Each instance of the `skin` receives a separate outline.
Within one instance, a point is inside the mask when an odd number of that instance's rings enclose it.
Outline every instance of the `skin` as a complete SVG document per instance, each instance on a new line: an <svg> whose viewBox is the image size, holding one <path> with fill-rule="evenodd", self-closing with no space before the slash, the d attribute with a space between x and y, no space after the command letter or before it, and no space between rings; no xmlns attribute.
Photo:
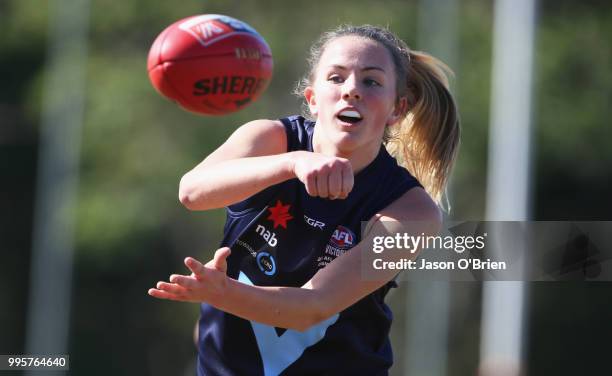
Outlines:
<svg viewBox="0 0 612 376"><path fill-rule="evenodd" d="M395 71L389 52L377 42L354 36L345 36L331 41L323 52L316 71L313 86L306 89L304 95L317 122L313 140L314 152L297 151L287 153L285 129L279 121L257 120L240 127L225 143L181 179L178 198L190 210L203 210L222 207L243 200L267 187L297 177L305 186L309 195L332 199L345 199L353 187L353 175L374 160L380 148L385 127L396 125L406 112L406 99L396 97ZM440 210L422 188L413 188L372 218L360 243L319 271L302 288L249 286L227 277L227 258L231 251L226 247L217 250L213 259L205 264L189 256L184 261L191 273L187 275L172 274L168 282L160 281L148 293L155 298L189 302L206 302L217 308L240 317L269 325L302 331L348 307L394 278L397 272L391 270L380 273L377 281L364 281L359 272L363 255L371 253L372 237L393 234L399 231L430 235L437 234L441 221ZM356 125L342 121L336 115L344 108L356 109L363 117ZM408 228L399 221L413 223Z"/></svg>

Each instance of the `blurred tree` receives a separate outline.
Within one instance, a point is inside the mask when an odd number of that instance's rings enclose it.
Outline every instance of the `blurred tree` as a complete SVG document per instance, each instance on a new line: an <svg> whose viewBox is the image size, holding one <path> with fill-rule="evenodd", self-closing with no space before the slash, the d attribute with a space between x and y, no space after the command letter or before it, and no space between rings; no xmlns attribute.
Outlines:
<svg viewBox="0 0 612 376"><path fill-rule="evenodd" d="M576 4L565 1L558 5L544 2L542 12L550 12L550 17L542 17L539 33L538 52L539 68L537 74L537 111L535 115L537 144L536 184L536 218L551 220L608 220L612 211L612 201L609 197L609 189L612 185L612 152L610 146L612 135L610 120L612 116L612 69L612 26L610 22L612 14L609 4L596 1Z"/></svg>

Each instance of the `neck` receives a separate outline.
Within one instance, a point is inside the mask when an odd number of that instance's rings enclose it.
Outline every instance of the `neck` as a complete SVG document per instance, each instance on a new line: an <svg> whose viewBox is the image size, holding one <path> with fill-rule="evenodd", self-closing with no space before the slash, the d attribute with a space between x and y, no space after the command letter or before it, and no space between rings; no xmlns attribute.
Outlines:
<svg viewBox="0 0 612 376"><path fill-rule="evenodd" d="M377 156L380 150L380 143L360 147L359 149L351 150L346 150L341 148L322 137L321 132L317 132L315 127L313 138L313 152L320 153L329 156L341 157L349 160L351 164L354 174L356 174L369 165Z"/></svg>

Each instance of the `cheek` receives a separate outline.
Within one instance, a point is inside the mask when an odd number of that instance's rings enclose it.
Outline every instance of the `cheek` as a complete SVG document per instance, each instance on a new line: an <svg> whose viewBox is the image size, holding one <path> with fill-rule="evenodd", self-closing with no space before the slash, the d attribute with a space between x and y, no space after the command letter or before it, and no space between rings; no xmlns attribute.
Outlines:
<svg viewBox="0 0 612 376"><path fill-rule="evenodd" d="M393 98L379 97L377 97L374 103L375 103L376 108L378 113L380 117L385 117L392 113L393 112L395 103Z"/></svg>
<svg viewBox="0 0 612 376"><path fill-rule="evenodd" d="M319 113L326 113L333 112L335 104L337 100L334 94L328 91L320 91L316 97L316 106Z"/></svg>
<svg viewBox="0 0 612 376"><path fill-rule="evenodd" d="M333 100L338 96L337 94L337 90L335 90L327 85L321 85L321 86L318 91L319 95L319 99L320 98L324 100Z"/></svg>

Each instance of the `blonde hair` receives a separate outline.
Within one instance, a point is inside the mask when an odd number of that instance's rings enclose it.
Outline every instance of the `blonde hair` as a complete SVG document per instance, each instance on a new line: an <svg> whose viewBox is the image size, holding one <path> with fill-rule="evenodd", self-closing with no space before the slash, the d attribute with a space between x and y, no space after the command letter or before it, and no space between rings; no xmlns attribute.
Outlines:
<svg viewBox="0 0 612 376"><path fill-rule="evenodd" d="M386 146L390 153L419 180L429 194L437 203L441 202L452 168L456 159L460 136L460 128L458 114L454 100L448 89L448 79L446 74L452 73L449 68L439 60L423 52L411 51L407 80L408 114L398 126L387 128Z"/></svg>
<svg viewBox="0 0 612 376"><path fill-rule="evenodd" d="M440 205L457 154L460 136L460 127L457 107L449 90L448 77L452 72L443 62L424 52L413 51L399 38L386 29L370 25L355 26L345 25L334 30L324 33L312 47L308 58L309 72L297 85L296 94L303 95L304 89L313 83L318 63L323 52L330 42L340 37L354 35L375 41L383 45L390 53L396 70L397 86L397 99L407 97L408 111L401 123L395 126L388 127L384 138L385 146L394 157L417 178L434 201Z"/></svg>

